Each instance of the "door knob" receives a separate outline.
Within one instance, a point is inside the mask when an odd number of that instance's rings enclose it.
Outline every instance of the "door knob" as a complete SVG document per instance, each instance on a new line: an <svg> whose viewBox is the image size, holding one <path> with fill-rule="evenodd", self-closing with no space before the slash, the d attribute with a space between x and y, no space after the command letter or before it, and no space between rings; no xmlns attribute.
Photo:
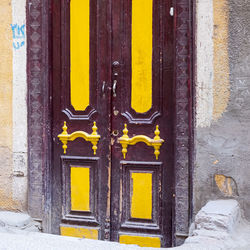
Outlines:
<svg viewBox="0 0 250 250"><path fill-rule="evenodd" d="M119 135L119 131L118 130L114 130L113 132L112 130L112 135L116 137Z"/></svg>

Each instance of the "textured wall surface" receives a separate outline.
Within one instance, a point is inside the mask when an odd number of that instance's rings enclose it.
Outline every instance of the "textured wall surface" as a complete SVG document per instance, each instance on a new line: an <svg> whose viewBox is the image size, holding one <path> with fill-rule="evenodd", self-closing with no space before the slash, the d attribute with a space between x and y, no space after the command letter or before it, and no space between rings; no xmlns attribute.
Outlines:
<svg viewBox="0 0 250 250"><path fill-rule="evenodd" d="M248 208L250 204L250 167L250 135L249 131L250 125L250 1L246 0L213 0L213 9L207 9L210 13L213 12L214 27L213 38L213 76L213 96L208 98L208 102L213 103L213 118L210 124L208 123L202 126L198 122L200 116L197 112L196 135L195 143L196 149L194 175L194 207L196 212L209 200L221 197L235 197L241 204L245 211L247 218L250 218L250 211ZM202 22L201 19L196 22ZM198 33L203 31L197 30ZM197 99L201 98L197 95Z"/></svg>
<svg viewBox="0 0 250 250"><path fill-rule="evenodd" d="M2 0L0 3L0 30L1 34L0 53L1 57L0 70L0 126L1 130L0 143L0 207L5 209L11 208L16 205L12 198L12 186L11 182L12 174L12 54L12 36L11 25L12 21L11 4L11 0Z"/></svg>
<svg viewBox="0 0 250 250"><path fill-rule="evenodd" d="M17 210L26 210L27 204L27 145L27 133L26 76L26 41L25 12L26 0L0 0L0 15L1 23L0 27L1 33L0 53L1 57L0 70L0 125L1 129L0 144L0 209Z"/></svg>
<svg viewBox="0 0 250 250"><path fill-rule="evenodd" d="M19 38L13 38L13 97L12 101L13 107L13 112L12 116L13 124L13 132L12 130L13 138L13 183L12 187L13 197L14 200L18 201L20 208L26 210L27 206L27 99L26 101L27 93L26 66L26 53L27 55L26 46L26 0L12 0L12 27L16 27L18 33L19 29L21 29L20 33L18 34Z"/></svg>
<svg viewBox="0 0 250 250"><path fill-rule="evenodd" d="M196 76L196 122L197 126L201 127L205 127L210 125L212 120L213 110L213 46L213 2L209 0L197 0L196 11L196 16L197 20L195 29L199 32L196 33L196 55L197 59Z"/></svg>

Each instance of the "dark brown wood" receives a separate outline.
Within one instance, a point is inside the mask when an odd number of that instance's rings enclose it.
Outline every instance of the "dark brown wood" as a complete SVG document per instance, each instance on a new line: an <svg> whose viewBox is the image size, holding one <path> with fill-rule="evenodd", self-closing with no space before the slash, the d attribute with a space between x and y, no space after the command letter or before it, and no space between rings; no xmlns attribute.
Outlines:
<svg viewBox="0 0 250 250"><path fill-rule="evenodd" d="M62 183L63 187L62 192L63 199L62 220L63 223L81 224L81 222L89 223L90 221L93 226L98 226L98 197L101 193L98 184L98 177L100 174L100 166L97 165L100 164L100 159L101 158L97 157L61 156L62 170L62 179L63 179ZM71 211L70 186L70 173L71 167L84 167L88 166L90 170L90 211L86 212L82 211Z"/></svg>
<svg viewBox="0 0 250 250"><path fill-rule="evenodd" d="M146 232L149 231L154 230L156 234L160 232L160 225L161 213L160 209L162 206L162 189L161 191L162 183L162 174L161 176L162 168L162 162L153 162L131 161L121 161L123 190L125 190L122 198L123 206L121 226L121 229L126 230L132 229L133 232L140 225L140 229ZM149 219L140 219L132 218L130 213L131 201L131 192L128 192L132 183L131 182L131 177L130 175L133 171L152 173L153 181L152 185L153 190L153 194L152 201L153 199L152 215L152 219L148 220Z"/></svg>
<svg viewBox="0 0 250 250"><path fill-rule="evenodd" d="M44 222L50 221L50 210L51 204L50 200L51 196L50 178L51 154L50 139L50 125L51 121L50 116L50 106L49 95L50 89L49 85L50 79L50 52L50 23L49 15L50 5L49 0L39 1L41 0L27 0L27 71L28 93L27 99L28 107L28 177L29 181L28 194L28 212L33 217ZM50 223L43 223L43 227L45 231L50 231Z"/></svg>
<svg viewBox="0 0 250 250"><path fill-rule="evenodd" d="M28 135L29 159L29 210L33 217L43 218L45 231L58 233L58 230L49 227L59 223L59 218L53 215L61 213L54 208L59 205L51 201L51 191L55 191L52 197L60 196L62 187L60 181L62 174L56 165L51 164L50 155L50 139L54 140L56 132L61 131L61 118L56 118L55 122L57 127L50 134L50 86L54 86L54 92L60 90L52 84L51 76L59 82L62 65L54 59L62 52L61 35L64 31L63 22L68 21L62 18L62 14L59 10L61 3L65 4L69 1L33 0L27 0L28 62L27 66L28 80L28 97L29 115L28 119L29 127ZM171 207L171 213L167 210L162 211L163 217L166 216L173 221L162 225L163 234L172 231L172 240L167 235L163 241L164 245L180 245L188 232L191 210L191 194L190 183L192 183L190 171L192 167L192 94L192 0L181 0L174 3L175 12L174 25L174 49L175 53L173 56L167 48L171 48L172 44L166 37L172 34L173 30L168 25L170 16L162 14L162 19L161 23L162 29L161 33L164 51L161 76L164 80L173 69L173 61L175 71L173 95L176 101L167 108L173 108L174 113L166 116L174 118L175 123L170 127L160 124L161 132L165 133L164 129L174 131L172 142L173 156L167 159L174 163L170 174L163 178L163 188L175 178L173 188L162 194L163 207ZM121 29L122 23L110 23L111 9L111 3L107 4L107 0L98 1L98 10L101 14L97 26L101 32L97 34L97 53L102 55L96 63L99 73L96 80L97 88L97 95L100 94L103 80L107 83L105 98L95 102L93 98L93 109L101 108L108 110L110 101L111 75L111 61L118 61L121 57L120 53L123 48L119 40L113 40L113 49L118 52L117 58L114 53L112 59L110 55L105 56L107 51L111 51L110 27L112 26L112 32L116 32ZM135 130L133 118L137 118L144 122L145 128L144 132L153 137L149 124L154 124L160 118L152 112L152 116L141 117L136 114L127 118L130 122L129 131L137 134L143 132L141 129ZM87 121L95 118L95 114L90 110L85 114L73 114L70 106L64 101L65 106L63 108L66 119L86 120L89 129L92 123ZM105 218L101 223L103 233L101 239L110 239L109 216L106 212L107 206L104 201L98 218ZM168 14L170 5L168 1L161 0L162 11ZM61 45L50 50L50 34L53 34L53 41L58 41ZM107 161L104 165L105 170L101 177L108 182L108 171L109 165ZM120 1L113 1L112 9L117 8L117 14L121 13ZM98 132L104 134L110 124L106 123L101 126ZM144 149L144 145L138 145L138 150L148 155L153 153ZM116 145L113 149L117 156L121 149ZM114 190L113 202L120 200ZM114 123L111 127L121 133L122 127L116 128ZM109 143L108 134L103 142L103 146ZM123 110L124 117L122 121L126 121L126 106ZM53 51L53 61L49 60L50 51ZM50 27L62 32L50 32ZM162 106L163 114L167 104L166 101ZM161 151L161 155L166 152L165 144ZM122 67L117 69L123 78ZM50 74L50 65L52 65L54 74ZM116 226L114 222L111 229L116 231ZM163 87L163 93L170 93ZM105 183L101 188L107 191ZM156 111L161 110L156 104ZM82 149L82 142L77 145ZM78 127L76 125L70 128L74 129ZM71 112L67 113L66 106ZM113 20L120 18L113 16ZM55 172L61 176L57 177ZM113 105L117 104L113 100ZM53 187L49 184L53 182ZM61 198L57 199L61 203Z"/></svg>
<svg viewBox="0 0 250 250"><path fill-rule="evenodd" d="M63 90L62 95L62 108L63 112L67 115L70 120L90 120L93 115L96 114L97 104L96 92L97 86L97 42L90 42L90 77L91 89L95 91L90 91L90 104L85 111L75 111L71 104L70 97L70 35L69 37L70 29L70 1L62 1L62 17L61 21L62 23L61 27L62 45L62 67L64 75L62 79L62 86ZM91 5L90 7L91 11L90 22L90 27L92 27L90 31L90 41L97 41L97 5L96 1L90 1Z"/></svg>
<svg viewBox="0 0 250 250"><path fill-rule="evenodd" d="M173 82L174 62L173 37L174 33L173 24L173 18L168 14L171 6L171 1L156 0L153 2L153 81L152 108L147 112L143 114L139 114L132 110L130 93L131 77L131 2L122 0L118 1L114 0L112 17L114 30L113 31L113 61L119 61L121 65L118 80L117 97L112 99L112 110L122 111L117 115L112 112L112 131L119 131L119 138L122 134L124 123L128 124L129 136L138 135L145 135L153 138L156 125L160 125L161 136L165 141L161 149L159 161L156 161L152 148L148 147L144 143L139 143L134 146L129 146L126 160L133 170L140 169L146 172L153 170L144 162L159 162L162 167L157 170L158 174L161 178L162 191L157 194L155 199L158 200L159 206L153 205L154 216L158 217L158 222L154 221L134 221L133 226L124 226L129 224L124 213L128 213L128 205L120 195L120 182L128 182L128 180L124 180L124 164L121 164L122 157L121 150L121 146L117 141L117 137L112 132L112 137L115 142L112 148L112 175L117 178L112 178L111 185L111 198L113 206L111 216L112 240L117 241L121 232L126 233L145 233L148 235L159 235L162 239L162 247L171 246L172 242L172 217L174 173L174 160L173 147L174 139L173 126L174 114ZM126 212L120 210L120 202L121 198L123 203L123 208ZM124 194L131 192L127 189L123 189ZM121 219L116 215L121 213L123 215Z"/></svg>
<svg viewBox="0 0 250 250"><path fill-rule="evenodd" d="M152 81L153 85L152 94L152 100L153 98L152 106L150 110L144 113L136 113L131 107L131 39L131 22L132 18L131 14L132 2L130 1L121 1L122 6L123 5L119 24L120 26L119 34L120 44L120 49L122 64L120 75L119 79L125 91L120 93L118 88L118 95L122 96L122 101L119 107L123 116L130 122L128 123L152 124L156 118L162 116L162 98L163 94L162 73L162 64L159 62L162 61L162 51L159 50L162 48L163 37L162 14L163 12L160 1L154 1L153 9L153 57L152 64L153 72ZM172 24L168 22L168 25L172 26ZM169 0L165 2L169 4ZM171 79L168 80L171 82Z"/></svg>
<svg viewBox="0 0 250 250"><path fill-rule="evenodd" d="M193 68L192 70L193 62L193 30L192 18L193 12L193 1L181 0L175 2L175 82L175 122L174 126L175 132L175 143L174 147L175 151L175 201L173 223L174 227L173 242L174 245L179 245L183 243L188 234L191 215L191 188L190 183L192 183L190 172L192 168L193 136L193 121L192 117L193 111L192 99L193 81Z"/></svg>
<svg viewBox="0 0 250 250"><path fill-rule="evenodd" d="M99 239L109 238L107 229L106 220L110 220L106 216L109 212L108 202L109 182L109 170L110 166L109 161L110 150L108 146L110 142L109 128L110 122L108 118L110 110L108 104L109 95L102 95L102 81L110 82L107 67L103 69L102 64L109 65L109 32L107 29L107 16L108 7L105 1L91 1L90 10L90 35L91 39L90 54L90 104L86 111L79 112L74 110L70 103L70 49L70 31L69 27L70 23L69 8L70 3L66 0L62 1L53 1L53 6L52 10L53 16L52 20L53 26L53 58L52 67L53 73L52 83L53 89L52 93L53 107L53 127L52 131L53 145L53 164L52 176L53 181L52 204L52 229L54 233L59 233L59 227L60 223L76 224L84 226L96 226L97 223L100 228ZM93 192L97 195L91 197L96 200L95 205L95 215L89 216L79 213L77 214L67 213L69 201L65 201L65 194L63 203L62 192L69 189L69 172L65 168L62 145L57 137L62 131L63 121L66 120L69 134L76 131L91 133L94 120L98 128L98 132L101 136L98 146L95 170L96 174L92 188L94 188ZM78 164L84 165L89 158L93 156L92 146L90 142L86 142L82 139L78 139L68 143L67 156L67 162L72 162L74 158L78 158ZM62 205L64 202L64 210L62 211ZM62 219L62 213L64 214Z"/></svg>

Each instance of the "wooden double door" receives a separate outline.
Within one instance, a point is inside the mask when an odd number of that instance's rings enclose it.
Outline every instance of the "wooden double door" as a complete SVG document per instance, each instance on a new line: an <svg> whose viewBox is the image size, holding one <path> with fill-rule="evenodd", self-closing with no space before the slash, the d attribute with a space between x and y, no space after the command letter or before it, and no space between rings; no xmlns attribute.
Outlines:
<svg viewBox="0 0 250 250"><path fill-rule="evenodd" d="M172 0L52 0L52 94L52 157L52 232L64 235L114 241L143 246L165 247L171 245L172 232L173 166L173 49L173 18L171 14Z"/></svg>

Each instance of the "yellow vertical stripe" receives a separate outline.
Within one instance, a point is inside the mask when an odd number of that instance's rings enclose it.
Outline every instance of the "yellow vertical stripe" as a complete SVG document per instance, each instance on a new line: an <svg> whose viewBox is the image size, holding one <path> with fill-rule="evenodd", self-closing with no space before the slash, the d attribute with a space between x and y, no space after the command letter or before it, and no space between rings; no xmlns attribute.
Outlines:
<svg viewBox="0 0 250 250"><path fill-rule="evenodd" d="M70 48L71 70L70 76L71 82L71 103L75 110L80 111L84 111L89 104L89 38L89 0L71 0L70 9Z"/></svg>
<svg viewBox="0 0 250 250"><path fill-rule="evenodd" d="M152 63L153 39L152 41L153 33L153 0L133 0L132 3L132 79L131 106L135 111L139 113L143 113L147 111L151 108L152 104Z"/></svg>
<svg viewBox="0 0 250 250"><path fill-rule="evenodd" d="M133 244L137 245L141 247L153 247L160 248L161 246L161 241L159 237L148 237L142 236L124 235L120 235L119 240L120 243L125 244Z"/></svg>
<svg viewBox="0 0 250 250"><path fill-rule="evenodd" d="M152 174L150 173L132 173L131 176L132 191L131 206L131 217L135 218L146 219L152 219Z"/></svg>
<svg viewBox="0 0 250 250"><path fill-rule="evenodd" d="M97 240L98 238L98 230L96 229L89 228L85 228L77 226L67 226L65 225L60 227L61 235L66 236L76 237L80 238L95 239Z"/></svg>
<svg viewBox="0 0 250 250"><path fill-rule="evenodd" d="M83 211L90 211L90 169L86 167L71 167L71 208L72 210Z"/></svg>
<svg viewBox="0 0 250 250"><path fill-rule="evenodd" d="M213 3L214 27L214 33L213 37L214 47L214 73L213 96L213 118L216 119L220 118L225 111L227 107L229 101L230 95L230 77L229 79L230 73L229 61L228 42L228 38L229 8L227 0L214 0Z"/></svg>

